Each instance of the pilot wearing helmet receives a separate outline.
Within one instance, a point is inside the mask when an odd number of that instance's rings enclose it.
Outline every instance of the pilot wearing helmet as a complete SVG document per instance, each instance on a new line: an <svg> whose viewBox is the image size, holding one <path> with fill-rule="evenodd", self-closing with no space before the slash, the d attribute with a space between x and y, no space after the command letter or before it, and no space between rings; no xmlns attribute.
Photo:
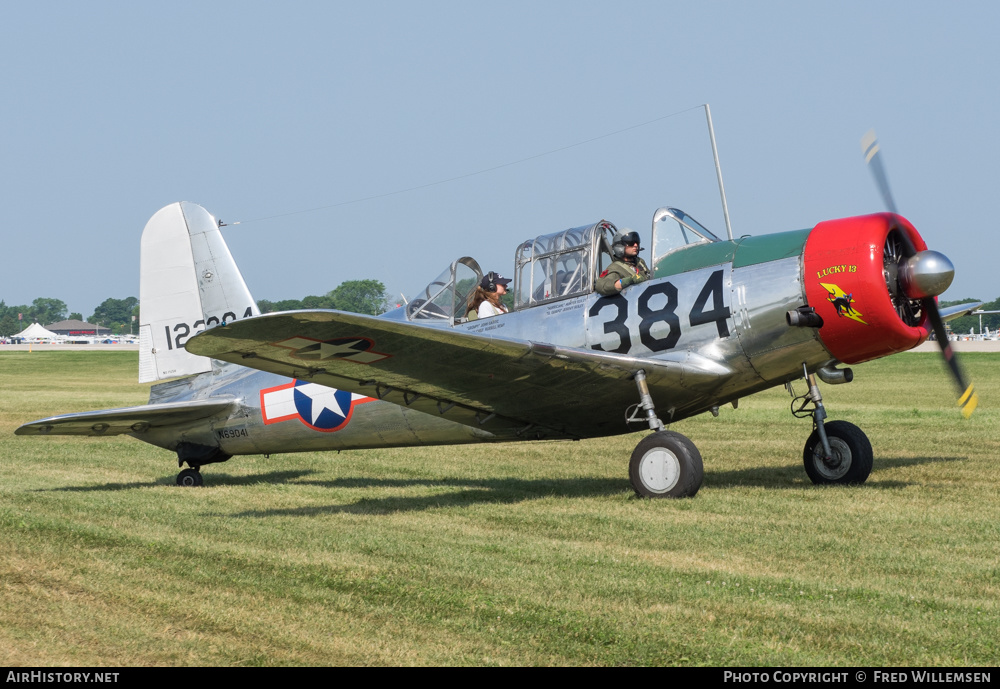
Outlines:
<svg viewBox="0 0 1000 689"><path fill-rule="evenodd" d="M615 260L600 276L596 282L596 291L605 296L612 296L619 293L628 286L648 280L651 275L645 262L638 255L640 248L639 237L638 233L627 228L623 228L613 237L612 250Z"/></svg>

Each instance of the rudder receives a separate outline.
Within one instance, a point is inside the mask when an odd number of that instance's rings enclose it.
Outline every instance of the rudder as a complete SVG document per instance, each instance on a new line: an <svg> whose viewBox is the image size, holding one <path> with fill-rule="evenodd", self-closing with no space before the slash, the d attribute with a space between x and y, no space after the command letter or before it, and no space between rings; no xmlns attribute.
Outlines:
<svg viewBox="0 0 1000 689"><path fill-rule="evenodd" d="M208 327L260 314L257 307L219 229L216 219L201 206L187 202L178 202L159 209L144 227L141 243L140 276L140 337L139 382L148 382L209 371L212 367L211 359L190 354L182 346L192 336Z"/></svg>

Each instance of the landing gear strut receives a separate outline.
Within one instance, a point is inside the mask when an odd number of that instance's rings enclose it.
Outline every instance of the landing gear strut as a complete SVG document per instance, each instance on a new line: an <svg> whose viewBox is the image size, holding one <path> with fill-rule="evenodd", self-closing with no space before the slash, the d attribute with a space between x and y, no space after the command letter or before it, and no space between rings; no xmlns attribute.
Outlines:
<svg viewBox="0 0 1000 689"><path fill-rule="evenodd" d="M692 441L680 433L664 430L664 426L656 414L654 405L647 386L644 371L636 372L635 379L640 399L628 421L646 420L655 433L643 439L632 454L629 466L630 481L635 492L641 497L658 498L673 498L692 497L697 493L703 480L703 463L699 452ZM644 411L645 419L639 416L639 406Z"/></svg>
<svg viewBox="0 0 1000 689"><path fill-rule="evenodd" d="M805 470L813 484L862 484L869 477L873 464L873 452L870 442L864 432L855 425L845 421L825 422L827 415L814 374L809 374L804 365L803 370L809 385L809 394L793 398L792 413L797 417L812 416L815 429L807 440L803 453ZM795 403L801 400L801 404L796 410ZM788 388L791 393L791 384Z"/></svg>

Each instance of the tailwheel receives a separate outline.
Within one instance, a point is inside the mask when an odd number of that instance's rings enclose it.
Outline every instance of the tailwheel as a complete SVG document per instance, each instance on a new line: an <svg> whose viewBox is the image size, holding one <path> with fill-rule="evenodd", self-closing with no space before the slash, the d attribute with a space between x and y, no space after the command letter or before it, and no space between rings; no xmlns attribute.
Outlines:
<svg viewBox="0 0 1000 689"><path fill-rule="evenodd" d="M631 485L639 496L653 498L675 498L692 497L698 492L703 480L703 463L700 453L690 439L674 431L659 431L645 438L638 444L631 457L629 469Z"/></svg>
<svg viewBox="0 0 1000 689"><path fill-rule="evenodd" d="M845 421L837 421L825 422L824 427L830 448L830 456L826 457L819 431L815 429L805 444L804 453L804 461L806 473L814 484L862 484L868 477L873 467L873 451L869 440L863 431L855 425Z"/></svg>
<svg viewBox="0 0 1000 689"><path fill-rule="evenodd" d="M180 471L176 480L177 486L190 487L198 487L203 485L203 478L198 468L191 468Z"/></svg>

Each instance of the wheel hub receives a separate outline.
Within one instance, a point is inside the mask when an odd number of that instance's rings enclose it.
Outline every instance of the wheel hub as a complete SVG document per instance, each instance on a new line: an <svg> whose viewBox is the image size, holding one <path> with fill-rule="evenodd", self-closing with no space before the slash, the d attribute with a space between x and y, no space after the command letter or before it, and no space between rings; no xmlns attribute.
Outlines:
<svg viewBox="0 0 1000 689"><path fill-rule="evenodd" d="M814 451L815 465L818 472L827 480L835 480L844 476L851 467L851 450L844 441L836 437L830 437L829 440L833 456L827 458L823 456L822 446L817 446Z"/></svg>
<svg viewBox="0 0 1000 689"><path fill-rule="evenodd" d="M660 493L666 493L675 487L680 477L680 462L675 454L664 448L654 448L647 452L643 457L640 463L640 475L644 484L651 492Z"/></svg>

